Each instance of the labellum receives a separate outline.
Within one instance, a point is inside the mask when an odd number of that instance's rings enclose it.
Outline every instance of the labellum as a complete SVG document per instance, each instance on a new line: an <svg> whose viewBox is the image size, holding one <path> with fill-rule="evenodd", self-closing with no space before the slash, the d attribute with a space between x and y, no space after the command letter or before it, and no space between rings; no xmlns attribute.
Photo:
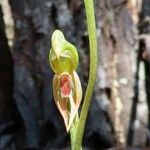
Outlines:
<svg viewBox="0 0 150 150"><path fill-rule="evenodd" d="M57 74L56 73L53 79L53 91L55 102L62 116L63 117L67 132L68 132L75 117L78 111L82 97L82 90L80 81L78 76L76 72L74 71L71 75L67 73Z"/></svg>

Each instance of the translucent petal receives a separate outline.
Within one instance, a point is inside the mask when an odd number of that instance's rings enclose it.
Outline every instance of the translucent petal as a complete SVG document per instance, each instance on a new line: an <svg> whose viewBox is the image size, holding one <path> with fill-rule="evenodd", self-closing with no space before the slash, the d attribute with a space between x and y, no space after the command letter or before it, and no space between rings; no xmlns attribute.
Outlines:
<svg viewBox="0 0 150 150"><path fill-rule="evenodd" d="M76 72L74 70L72 74L65 73L59 74L55 74L54 78L53 79L53 90L55 102L62 116L63 117L67 132L69 131L72 123L77 113L81 102L82 96L82 90L80 81L78 76ZM66 92L67 89L67 93L63 93L61 93L65 91ZM64 89L62 91L62 88L66 88Z"/></svg>

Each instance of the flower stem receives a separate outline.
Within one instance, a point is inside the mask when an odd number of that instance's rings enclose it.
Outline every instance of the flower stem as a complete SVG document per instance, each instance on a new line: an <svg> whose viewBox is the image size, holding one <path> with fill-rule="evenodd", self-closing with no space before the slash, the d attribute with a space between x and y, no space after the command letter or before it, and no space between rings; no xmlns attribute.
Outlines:
<svg viewBox="0 0 150 150"><path fill-rule="evenodd" d="M79 113L77 113L71 126L70 131L71 147L71 150L74 150L74 145L76 137L76 133L77 129L76 131L79 119L78 114Z"/></svg>
<svg viewBox="0 0 150 150"><path fill-rule="evenodd" d="M77 129L76 133L76 137L74 145L74 149L72 150L81 150L82 144L83 134L85 126L85 124L87 117L90 104L93 91L95 83L96 78L97 60L97 46L96 29L95 19L94 10L94 5L93 0L84 0L85 6L86 15L88 31L89 36L90 54L90 65L89 76L88 85L86 91L82 108L81 112Z"/></svg>

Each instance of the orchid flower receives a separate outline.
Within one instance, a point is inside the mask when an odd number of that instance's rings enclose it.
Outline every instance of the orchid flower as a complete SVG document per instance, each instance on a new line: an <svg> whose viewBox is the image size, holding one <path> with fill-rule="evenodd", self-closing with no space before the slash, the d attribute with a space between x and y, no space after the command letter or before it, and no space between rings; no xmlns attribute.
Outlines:
<svg viewBox="0 0 150 150"><path fill-rule="evenodd" d="M80 80L75 70L77 69L78 64L79 60L77 51L75 47L70 43L66 40L62 32L58 30L55 30L52 35L51 41L52 47L50 51L49 58L50 65L55 74L53 80L53 91L54 99L58 109L61 114L63 118L66 129L68 133L76 115L78 115L78 110L81 102L82 96L82 89L81 85Z"/></svg>

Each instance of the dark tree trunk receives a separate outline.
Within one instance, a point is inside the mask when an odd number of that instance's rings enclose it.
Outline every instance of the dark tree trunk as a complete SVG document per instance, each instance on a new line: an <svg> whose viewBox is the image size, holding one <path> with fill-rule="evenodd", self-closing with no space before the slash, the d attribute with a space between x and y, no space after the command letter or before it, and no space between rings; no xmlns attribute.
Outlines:
<svg viewBox="0 0 150 150"><path fill-rule="evenodd" d="M0 149L7 149L7 147L11 148L13 145L13 143L12 142L14 137L13 136L12 131L17 133L17 132L16 128L19 120L17 120L17 111L13 97L13 79L14 75L13 66L13 61L9 46L8 45L8 41L5 32L5 27L3 19L3 15L1 5L0 6Z"/></svg>
<svg viewBox="0 0 150 150"><path fill-rule="evenodd" d="M61 133L65 137L64 127L60 120L60 116L56 110L55 104L52 100L52 73L50 69L48 59L48 55L50 47L50 36L53 29L53 20L51 20L52 2L39 0L35 1L30 1L20 0L22 1L14 0L10 0L10 3L15 24L15 35L13 51L14 65L15 76L14 79L14 96L15 100L23 121L24 129L25 134L23 147L32 148L42 148L50 138L52 143L56 140L56 142L58 137L57 133ZM59 146L59 142L57 144L53 146ZM59 125L62 124L62 126Z"/></svg>

